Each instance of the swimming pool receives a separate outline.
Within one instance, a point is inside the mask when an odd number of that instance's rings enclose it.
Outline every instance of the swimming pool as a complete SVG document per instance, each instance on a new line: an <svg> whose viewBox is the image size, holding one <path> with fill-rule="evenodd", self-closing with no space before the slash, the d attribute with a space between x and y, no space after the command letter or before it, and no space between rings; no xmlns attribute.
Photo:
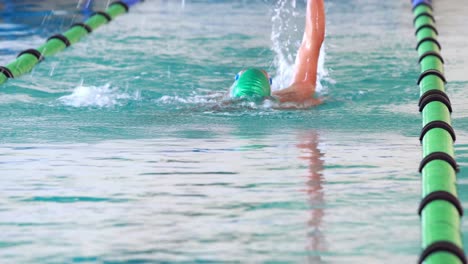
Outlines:
<svg viewBox="0 0 468 264"><path fill-rule="evenodd" d="M417 211L420 194L420 176L417 171L421 157L418 139L421 126L417 105L419 90L415 82L419 72L409 2L355 1L327 1L327 26L321 94L327 98L327 103L309 110L294 111L276 110L267 104L225 105L219 102L238 71L246 66L261 66L273 73L276 88L287 83L295 50L301 35L303 2L281 6L273 1L162 1L147 1L66 51L41 63L32 73L6 83L1 89L0 167L2 180L0 206L0 258L12 263L252 262L365 263L415 263L420 250L420 222ZM456 151L461 170L459 176L459 195L463 203L468 202L464 169L468 161L465 116L468 112L463 91L468 81L463 72L467 57L459 38L466 30L461 22L463 9L452 0L442 5L435 4L449 83L447 87L454 109L454 125L458 137ZM26 16L9 15L2 25L2 64L9 62L23 49L40 46L50 34L59 33L88 13L76 10L77 1L64 1L51 13L31 2L15 7ZM101 9L108 1L97 1L94 8ZM467 222L463 221L463 232L467 231Z"/></svg>

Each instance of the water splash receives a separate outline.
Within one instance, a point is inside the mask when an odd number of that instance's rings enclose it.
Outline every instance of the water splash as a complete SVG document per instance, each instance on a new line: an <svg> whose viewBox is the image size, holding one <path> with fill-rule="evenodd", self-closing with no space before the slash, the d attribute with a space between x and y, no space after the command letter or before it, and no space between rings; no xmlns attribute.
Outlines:
<svg viewBox="0 0 468 264"><path fill-rule="evenodd" d="M273 82L273 90L278 90L286 87L290 85L293 79L294 73L294 67L296 54L301 44L304 25L305 12L301 6L295 1L283 0L279 0L273 10L271 39L273 44L272 49L276 55L273 64L277 70ZM326 54L325 49L325 45L322 45L319 58L317 73L317 92L323 92L324 88L320 82L328 77L328 72L325 67L324 63Z"/></svg>
<svg viewBox="0 0 468 264"><path fill-rule="evenodd" d="M198 94L194 92L190 96L186 97L178 96L176 95L172 96L166 95L156 100L157 103L166 104L198 104L202 105L211 104L216 104L221 102L225 96L224 93L217 93L207 94L201 95L203 94Z"/></svg>
<svg viewBox="0 0 468 264"><path fill-rule="evenodd" d="M237 100L227 97L226 93L222 92L216 92L200 90L191 93L189 96L185 97L175 95L171 96L166 95L155 100L155 104L168 105L177 108L189 108L195 111L207 112L228 112L232 111L236 112L240 111L243 112L251 110L272 110L279 105L276 101L267 99L257 102L242 100Z"/></svg>
<svg viewBox="0 0 468 264"><path fill-rule="evenodd" d="M65 105L69 106L78 107L112 107L118 105L123 105L130 100L140 100L141 96L139 91L137 91L132 95L128 93L124 92L120 92L118 88L112 88L110 84L106 84L103 86L98 87L94 86L85 86L81 85L75 88L72 94L60 97L58 100Z"/></svg>

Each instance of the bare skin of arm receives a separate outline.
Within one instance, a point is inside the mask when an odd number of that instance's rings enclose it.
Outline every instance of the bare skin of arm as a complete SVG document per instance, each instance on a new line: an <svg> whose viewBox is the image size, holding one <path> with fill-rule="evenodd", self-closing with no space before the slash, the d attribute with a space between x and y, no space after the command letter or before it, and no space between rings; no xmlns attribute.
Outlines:
<svg viewBox="0 0 468 264"><path fill-rule="evenodd" d="M313 98L316 86L317 71L317 67L320 49L324 39L325 27L325 23L324 0L308 0L307 7L305 30L303 37L302 42L297 54L295 64L295 76L292 84L287 88L274 92L273 95L278 98L280 102L291 102L300 104L303 107L308 107L322 103L322 100Z"/></svg>

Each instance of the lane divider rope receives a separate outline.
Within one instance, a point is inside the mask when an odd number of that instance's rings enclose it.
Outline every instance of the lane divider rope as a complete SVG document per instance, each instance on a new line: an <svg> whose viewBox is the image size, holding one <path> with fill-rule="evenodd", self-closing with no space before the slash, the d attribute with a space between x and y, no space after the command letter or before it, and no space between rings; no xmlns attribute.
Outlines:
<svg viewBox="0 0 468 264"><path fill-rule="evenodd" d="M432 0L412 0L412 10L414 17L413 24L417 41L416 49L418 53L421 73L417 81L420 91L419 109L422 114L422 128L420 136L423 152L423 158L418 169L422 176L422 198L418 210L421 219L422 241L422 251L419 258L418 263L436 264L466 264L467 260L463 248L460 226L460 222L463 215L463 208L457 196L456 175L459 170L454 154L455 131L451 125L451 116L452 108L450 100L445 91L445 85L447 81L444 74L444 61L440 52L442 48L437 38L438 34L433 13Z"/></svg>
<svg viewBox="0 0 468 264"><path fill-rule="evenodd" d="M87 20L83 22L73 24L67 31L61 34L56 34L48 38L45 44L36 49L28 49L19 53L15 60L4 66L0 66L0 85L4 83L11 78L16 78L31 71L35 66L46 58L51 56L74 44L87 35L91 33L101 26L111 21L120 15L128 12L130 7L145 0L124 0L112 2L105 11L98 11L94 13Z"/></svg>

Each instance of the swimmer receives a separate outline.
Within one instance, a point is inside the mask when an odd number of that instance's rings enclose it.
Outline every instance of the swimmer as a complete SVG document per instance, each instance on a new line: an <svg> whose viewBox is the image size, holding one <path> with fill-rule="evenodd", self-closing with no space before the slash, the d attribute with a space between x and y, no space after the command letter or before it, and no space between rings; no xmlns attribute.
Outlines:
<svg viewBox="0 0 468 264"><path fill-rule="evenodd" d="M315 93L317 73L317 67L320 49L324 39L325 27L324 0L307 0L307 12L306 16L305 29L301 45L296 56L293 82L289 87L272 93L271 90L271 78L265 70L254 68L250 68L243 70L236 75L235 80L230 90L230 98L245 98L252 99L273 97L281 103L295 103L296 108L306 108L320 104L322 100L313 97Z"/></svg>

